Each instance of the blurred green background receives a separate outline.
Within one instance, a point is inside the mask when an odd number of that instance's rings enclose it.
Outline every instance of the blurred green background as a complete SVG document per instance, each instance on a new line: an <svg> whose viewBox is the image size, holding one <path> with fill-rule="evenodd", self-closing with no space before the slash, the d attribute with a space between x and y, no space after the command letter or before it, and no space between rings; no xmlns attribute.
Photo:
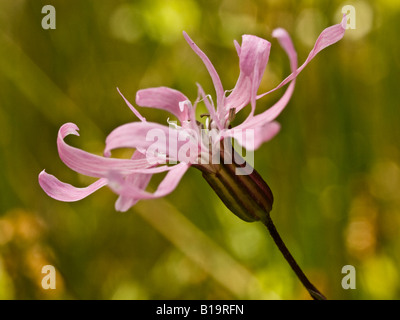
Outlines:
<svg viewBox="0 0 400 320"><path fill-rule="evenodd" d="M201 83L207 92L214 94L211 81L205 67L182 38L183 29L207 53L222 78L225 89L233 88L239 72L237 55L232 42L248 32L272 41L270 60L259 93L274 88L290 71L285 53L271 36L273 28L284 27L291 34L301 63L305 60L319 33L325 28L340 21L342 7L349 3L356 8L356 30L348 30L343 40L320 53L299 76L293 98L278 120L282 125L281 133L255 152L255 167L274 191L275 199L272 217L287 245L313 283L330 299L400 299L400 160L399 91L400 46L398 40L400 1L394 0L346 2L341 1L233 0L78 1L0 0L0 299L310 299L261 223L244 223L225 208L197 170L191 168L174 192L163 199L141 202L127 213L114 212L115 195L106 187L78 203L63 203L49 198L38 185L37 176L42 169L75 186L85 186L94 180L71 171L59 159L56 146L57 131L63 123L72 122L79 126L81 137L67 138L70 144L101 155L105 137L116 126L137 120L116 91L117 86L133 104L137 89L164 85L183 91L193 102L197 94L196 82ZM57 272L57 290L44 290L41 286L43 265L55 265ZM42 6L52 4L56 10L56 30L45 30L41 28ZM344 290L341 285L343 265L353 265L356 270L356 290ZM167 113L139 108L148 120L166 123ZM258 101L258 111L264 110L282 95L282 89ZM118 156L130 156L125 149Z"/></svg>

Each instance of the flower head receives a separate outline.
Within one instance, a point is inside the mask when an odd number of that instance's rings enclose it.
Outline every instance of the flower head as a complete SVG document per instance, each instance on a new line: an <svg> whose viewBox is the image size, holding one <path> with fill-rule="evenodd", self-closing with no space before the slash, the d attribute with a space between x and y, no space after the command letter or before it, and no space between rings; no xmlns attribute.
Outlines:
<svg viewBox="0 0 400 320"><path fill-rule="evenodd" d="M298 68L297 55L288 33L282 29L276 29L273 33L288 56L292 73L275 88L265 93L257 94L269 57L271 43L254 35L243 35L241 44L234 42L239 58L240 75L233 90L225 91L217 72L207 56L184 31L184 37L190 46L203 62L211 77L216 93L215 101L206 93L198 83L198 98L192 103L182 92L166 87L150 88L137 91L136 104L142 107L147 107L169 111L179 122L169 121L169 126L148 122L128 100L120 93L127 104L140 121L126 124L116 128L107 138L103 157L86 152L68 145L63 139L70 134L78 135L78 128L75 124L67 123L60 128L57 139L58 152L63 162L74 171L88 176L100 178L86 188L78 188L60 181L43 170L39 175L39 182L44 191L50 196L61 201L78 201L107 184L119 197L115 205L117 211L125 211L132 207L138 200L162 197L173 191L189 167L193 165L207 173L214 174L219 170L219 161L214 161L216 156L225 160L233 155L224 156L227 149L219 146L227 146L232 138L249 151L257 149L261 144L273 138L279 132L280 126L275 120L288 103L293 93L296 77L319 51L341 39L344 34L346 21L344 17L341 23L323 30L305 62ZM284 94L275 104L265 111L255 115L256 101L289 83ZM153 194L146 190L152 175L161 172L168 172ZM131 148L135 149L131 159L121 159L111 158L111 151L117 148ZM251 108L248 117L240 124L231 129L231 123L235 115L249 104ZM204 124L197 121L195 114L196 107L202 100L208 111ZM272 192L270 203L257 204L269 211L272 204ZM257 186L257 182L250 179L249 186ZM208 176L208 183L213 184L215 179ZM268 193L269 188L263 185L261 189ZM219 152L213 152L216 146ZM239 164L238 169L244 169Z"/></svg>

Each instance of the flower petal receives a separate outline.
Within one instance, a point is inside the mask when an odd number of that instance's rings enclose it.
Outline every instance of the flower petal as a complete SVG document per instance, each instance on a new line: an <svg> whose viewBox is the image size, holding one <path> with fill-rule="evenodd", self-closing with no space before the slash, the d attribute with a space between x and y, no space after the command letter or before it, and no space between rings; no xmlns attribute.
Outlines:
<svg viewBox="0 0 400 320"><path fill-rule="evenodd" d="M128 176L127 176L125 180L126 183L134 186L141 190L145 190L147 187L152 177L152 174L132 174ZM134 196L130 196L120 195L116 202L115 207L117 211L125 212L126 211L136 204L140 199L140 198Z"/></svg>
<svg viewBox="0 0 400 320"><path fill-rule="evenodd" d="M234 108L238 112L250 102L253 95L254 95L254 100L269 58L271 44L267 40L251 35L242 35L242 45L240 48L236 42L235 45L239 55L240 72L238 80L231 94L225 99L225 110L222 111L225 117L229 113L229 109Z"/></svg>
<svg viewBox="0 0 400 320"><path fill-rule="evenodd" d="M188 35L186 32L183 32L184 37L195 53L200 57L207 69L211 77L216 91L217 101L217 106L223 105L222 104L224 96L224 90L221 81L217 72L209 59L206 55L194 42Z"/></svg>
<svg viewBox="0 0 400 320"><path fill-rule="evenodd" d="M240 57L241 52L241 48L239 43L235 40L234 41L234 45L238 55Z"/></svg>
<svg viewBox="0 0 400 320"><path fill-rule="evenodd" d="M79 136L78 132L79 128L73 123L65 123L59 130L57 141L58 150L60 158L68 167L77 172L85 175L99 178L107 176L110 170L117 170L125 175L134 172L138 172L138 169L143 169L151 166L147 159L140 159L136 160L126 159L117 159L107 158L92 154L71 146L65 143L64 139L66 136L71 134Z"/></svg>
<svg viewBox="0 0 400 320"><path fill-rule="evenodd" d="M138 200L124 196L119 196L116 202L115 203L115 210L121 212L126 212L138 202Z"/></svg>
<svg viewBox="0 0 400 320"><path fill-rule="evenodd" d="M160 154L164 161L186 161L186 158L180 159L179 157L185 155L178 153L184 145L192 151L198 150L199 144L198 131L188 128L184 129L180 128L168 127L155 123L148 122L144 123L133 122L123 125L113 130L106 139L106 146L104 154L109 157L111 149L122 148L136 148L147 155L148 163L154 163L157 159L156 153ZM146 172L154 172L159 169L146 169ZM191 157L196 158L197 154L192 152Z"/></svg>
<svg viewBox="0 0 400 320"><path fill-rule="evenodd" d="M140 120L144 122L145 121L147 120L136 110L136 109L123 95L120 91L118 87L117 89L119 93L122 97L128 106L131 110Z"/></svg>
<svg viewBox="0 0 400 320"><path fill-rule="evenodd" d="M334 25L323 30L316 41L314 46L306 60L297 70L293 72L275 88L261 95L257 96L257 100L258 99L280 88L297 77L298 75L305 67L320 51L329 46L337 42L343 38L346 28L346 16L344 15L341 23Z"/></svg>
<svg viewBox="0 0 400 320"><path fill-rule="evenodd" d="M145 190L147 187L152 177L152 174L147 174L136 173L128 175L125 179L128 184L136 185L140 189ZM115 209L121 212L125 212L137 203L139 199L133 197L129 197L120 195L117 200L115 204ZM145 154L138 151L135 151L132 157L133 160L141 159L145 158Z"/></svg>
<svg viewBox="0 0 400 320"><path fill-rule="evenodd" d="M263 126L267 123L275 119L286 106L290 100L294 90L295 84L295 79L289 86L282 97L271 107L267 110L255 116L251 113L248 117L244 122L234 128L244 130L251 128L255 129L259 126ZM273 31L273 36L277 38L280 44L287 54L290 61L291 71L294 72L297 67L297 54L294 48L293 44L289 35L285 30L280 28Z"/></svg>
<svg viewBox="0 0 400 320"><path fill-rule="evenodd" d="M235 129L228 130L224 133L224 137L232 137L237 140L239 144L247 150L252 151L257 149L265 142L270 140L279 132L280 128L280 124L277 122L269 122L261 126L250 129L242 130L234 128Z"/></svg>
<svg viewBox="0 0 400 320"><path fill-rule="evenodd" d="M78 201L86 197L99 189L107 184L107 179L103 178L100 179L95 182L87 187L83 188L78 188L66 183L60 181L54 176L47 173L43 170L39 175L39 183L43 190L51 197L57 200L68 202Z"/></svg>
<svg viewBox="0 0 400 320"><path fill-rule="evenodd" d="M150 193L141 188L136 185L131 183L125 179L118 173L112 173L110 176L110 183L109 185L117 194L139 200L140 199L152 199L162 197L172 192L176 188L182 177L190 166L185 163L179 163L168 173L159 185L157 189L154 193Z"/></svg>
<svg viewBox="0 0 400 320"><path fill-rule="evenodd" d="M133 148L145 151L150 145L154 143L154 140L150 140L149 134L152 132L158 132L160 136L164 136L165 143L163 149L167 147L166 144L168 141L169 130L174 130L174 129L157 123L149 122L132 122L120 126L116 128L107 136L106 141L106 146L104 151L104 155L108 158L111 154L111 150L119 148Z"/></svg>
<svg viewBox="0 0 400 320"><path fill-rule="evenodd" d="M241 129L252 128L256 128L257 126L261 126L275 119L286 106L290 100L294 90L295 82L296 77L315 56L319 52L326 47L339 41L344 35L345 29L346 18L345 15L341 23L324 29L317 40L313 49L306 60L301 67L296 70L294 70L297 66L297 55L289 35L284 29L278 29L274 31L273 36L278 38L280 44L289 56L292 74L287 77L284 81L275 88L266 93L257 96L258 99L280 88L289 82L292 81L282 97L271 107L262 113L250 118L246 119L243 123L236 127Z"/></svg>
<svg viewBox="0 0 400 320"><path fill-rule="evenodd" d="M148 107L160 109L168 111L177 117L181 123L184 121L188 120L189 114L188 108L186 104L180 104L180 102L188 101L188 99L185 95L178 91L170 88L164 87L159 87L155 88L151 88L139 90L136 95L136 104L143 107ZM181 109L183 106L183 110Z"/></svg>

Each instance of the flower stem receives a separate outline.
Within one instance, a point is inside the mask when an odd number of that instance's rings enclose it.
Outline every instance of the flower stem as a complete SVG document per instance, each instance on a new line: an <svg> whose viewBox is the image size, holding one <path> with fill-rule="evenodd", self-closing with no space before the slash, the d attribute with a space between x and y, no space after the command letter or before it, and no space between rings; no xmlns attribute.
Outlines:
<svg viewBox="0 0 400 320"><path fill-rule="evenodd" d="M295 260L289 251L278 232L269 215L263 220L263 223L267 228L275 243L297 276L309 293L314 300L326 300L326 298L308 279Z"/></svg>

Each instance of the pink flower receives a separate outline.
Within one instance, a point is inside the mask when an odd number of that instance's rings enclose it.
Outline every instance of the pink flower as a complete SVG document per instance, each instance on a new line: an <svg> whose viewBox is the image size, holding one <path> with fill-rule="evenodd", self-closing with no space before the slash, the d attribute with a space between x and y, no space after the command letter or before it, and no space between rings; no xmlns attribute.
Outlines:
<svg viewBox="0 0 400 320"><path fill-rule="evenodd" d="M198 83L198 98L192 104L188 98L179 91L165 87L151 88L137 91L136 104L145 107L167 110L179 120L179 125L170 121L170 126L149 122L121 95L140 121L126 124L114 129L107 138L104 157L95 155L73 147L65 143L64 138L69 134L78 135L78 128L75 124L67 123L60 128L57 140L58 151L61 159L66 165L76 172L100 179L85 188L78 188L60 181L43 170L39 175L39 182L44 191L52 198L62 201L76 201L86 197L107 184L119 197L115 205L117 211L128 211L138 200L162 197L173 191L187 170L192 165L199 167L204 171L212 171L216 168L209 159L211 147L217 142L233 138L248 150L255 150L263 143L271 139L278 133L280 126L275 120L288 103L293 93L296 77L319 51L341 39L345 33L346 17L341 22L322 31L308 57L299 68L297 64L297 55L288 33L282 29L276 29L273 33L288 56L292 73L275 88L263 94L257 94L265 68L268 62L271 43L254 35L243 35L241 45L234 41L239 58L240 74L235 86L229 95L224 89L217 72L208 58L185 32L184 37L196 54L201 58L211 77L216 93L216 105ZM261 113L255 115L256 101L266 95L280 88L290 83L284 94L272 107ZM110 151L117 148L136 148L131 159L116 159L110 157ZM204 126L195 119L195 108L200 101L204 101L209 113ZM251 109L247 119L234 128L229 127L234 115L249 104ZM145 190L153 174L168 172L153 194ZM153 133L161 137L165 137L164 141L149 139L149 133ZM241 134L247 129L254 133L249 140ZM205 135L201 129L207 129Z"/></svg>

